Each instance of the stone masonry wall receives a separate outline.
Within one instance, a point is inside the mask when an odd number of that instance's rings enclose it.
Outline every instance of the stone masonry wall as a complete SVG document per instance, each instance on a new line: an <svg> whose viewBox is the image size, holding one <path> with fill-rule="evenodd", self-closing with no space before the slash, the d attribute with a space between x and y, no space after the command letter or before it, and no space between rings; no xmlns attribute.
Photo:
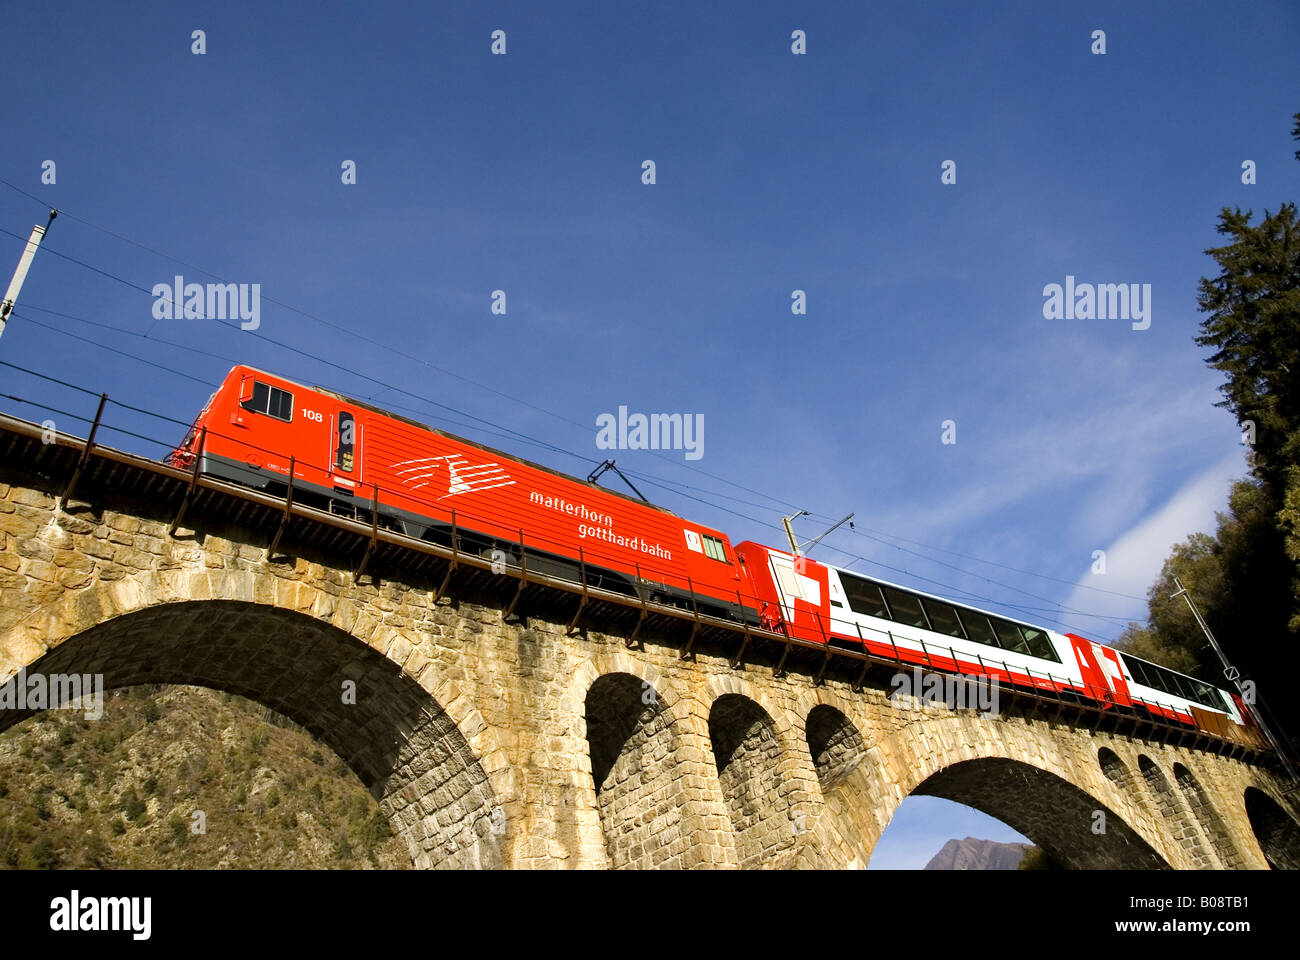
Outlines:
<svg viewBox="0 0 1300 960"><path fill-rule="evenodd" d="M0 680L27 670L102 672L108 685L169 681L214 686L262 701L312 729L369 784L420 866L597 867L862 867L900 802L913 791L943 796L983 808L1023 831L1067 866L1266 867L1264 842L1275 865L1291 865L1300 844L1296 813L1270 772L1217 755L1010 714L992 717L944 708L901 709L881 683L855 694L834 675L818 686L797 670L779 678L765 665L727 666L728 651L701 647L686 661L678 656L683 637L644 635L638 649L594 626L566 636L566 615L523 606L508 623L492 595L458 596L434 605L432 584L353 580L347 565L306 558L268 559L266 532L214 526L167 535L168 515L152 505L58 506L49 492L0 464ZM1100 811L1108 832L1091 832Z"/></svg>

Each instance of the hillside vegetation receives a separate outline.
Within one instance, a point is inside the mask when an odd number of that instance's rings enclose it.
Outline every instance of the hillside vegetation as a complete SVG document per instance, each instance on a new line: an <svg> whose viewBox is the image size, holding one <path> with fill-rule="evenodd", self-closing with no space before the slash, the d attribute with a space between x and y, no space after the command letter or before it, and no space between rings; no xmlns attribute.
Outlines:
<svg viewBox="0 0 1300 960"><path fill-rule="evenodd" d="M46 711L0 735L0 868L330 868L351 869L412 867L404 845L394 837L375 800L336 755L291 721L243 697L195 687L144 686L106 692L103 717L92 721L76 710Z"/></svg>

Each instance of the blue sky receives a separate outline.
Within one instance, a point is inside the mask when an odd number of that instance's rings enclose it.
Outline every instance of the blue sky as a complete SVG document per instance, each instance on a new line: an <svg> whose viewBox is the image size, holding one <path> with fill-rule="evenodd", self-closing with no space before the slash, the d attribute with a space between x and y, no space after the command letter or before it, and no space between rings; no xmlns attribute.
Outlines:
<svg viewBox="0 0 1300 960"><path fill-rule="evenodd" d="M1299 191L1290 133L1300 12L1294 3L846 4L565 4L157 4L17 6L7 12L4 180L37 199L0 184L0 270L50 204L62 208L0 344L0 358L186 421L234 361L358 395L577 475L597 464L595 417L619 409L704 415L705 455L617 451L652 500L741 538L780 543L779 516L802 507L823 518L797 522L807 537L852 510L858 530L832 533L814 556L1106 641L1146 609L1142 598L1170 545L1211 522L1244 462L1233 419L1213 406L1219 381L1196 346L1196 290L1221 206L1272 210ZM153 321L151 296L52 253L56 251L147 289L174 276L262 284L261 328L253 334L205 320ZM1151 329L1135 332L1125 320L1044 320L1042 287L1066 279L1152 285ZM90 416L93 401L0 367L1 391ZM173 442L174 426L120 417L117 425ZM162 450L110 433L105 441L155 455ZM492 30L506 30L506 56L490 55ZM0 408L37 420L47 415L4 399ZM793 290L807 291L807 316L791 315ZM808 54L791 54L792 30L806 30ZM1092 30L1106 31L1106 55L1090 53ZM489 312L496 289L507 292L506 316ZM1090 573L1095 549L1107 551L1106 575ZM1258 184L1241 183L1242 161L1256 162ZM941 444L942 421L955 420L957 443ZM193 30L206 30L206 54L191 53ZM340 183L343 161L356 162L357 183ZM940 183L943 161L956 162L957 183ZM642 161L655 161L657 183L641 183ZM57 183L40 182L45 160L56 161Z"/></svg>

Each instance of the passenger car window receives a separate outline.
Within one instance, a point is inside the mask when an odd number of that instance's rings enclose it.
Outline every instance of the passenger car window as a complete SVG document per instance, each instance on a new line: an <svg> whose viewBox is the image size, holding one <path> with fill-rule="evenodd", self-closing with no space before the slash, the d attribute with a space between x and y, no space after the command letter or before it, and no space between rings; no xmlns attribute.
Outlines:
<svg viewBox="0 0 1300 960"><path fill-rule="evenodd" d="M1029 646L1022 635L1018 626L1009 622L994 618L989 618L997 634L1001 646L1005 649L1021 653L1031 653Z"/></svg>
<svg viewBox="0 0 1300 960"><path fill-rule="evenodd" d="M1021 631L1026 640L1033 655L1039 658L1060 661L1048 636L1042 631L1027 627L1021 627Z"/></svg>
<svg viewBox="0 0 1300 960"><path fill-rule="evenodd" d="M921 605L920 598L892 588L885 588L884 593L895 621L910 626L922 628L928 628L926 617Z"/></svg>
<svg viewBox="0 0 1300 960"><path fill-rule="evenodd" d="M987 617L976 612L963 610L960 615L967 632L969 639L987 645L995 647L999 646L997 637Z"/></svg>
<svg viewBox="0 0 1300 960"><path fill-rule="evenodd" d="M841 571L838 575L850 608L857 614L889 620L889 614L882 597L880 588L877 584L847 574Z"/></svg>
<svg viewBox="0 0 1300 960"><path fill-rule="evenodd" d="M965 639L965 634L955 609L951 606L942 602L926 598L922 602L929 617L931 628L936 632L961 639Z"/></svg>

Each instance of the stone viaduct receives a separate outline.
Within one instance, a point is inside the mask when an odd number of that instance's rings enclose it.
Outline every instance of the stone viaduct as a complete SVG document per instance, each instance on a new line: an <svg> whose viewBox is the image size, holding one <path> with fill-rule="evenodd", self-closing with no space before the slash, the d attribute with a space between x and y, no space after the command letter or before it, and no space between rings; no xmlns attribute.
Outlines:
<svg viewBox="0 0 1300 960"><path fill-rule="evenodd" d="M329 745L369 787L420 867L621 868L625 867L862 868L899 804L912 793L945 797L986 811L1028 836L1063 866L1078 868L1293 868L1300 865L1298 810L1266 757L1160 728L1014 700L995 717L941 707L902 709L888 699L890 666L841 660L716 628L696 617L604 603L593 595L558 590L521 570L495 575L478 560L404 538L62 435L44 444L38 426L0 416L0 679L30 673L101 673L107 687L160 682L204 685L241 694L287 715ZM30 715L11 709L0 718L0 731Z"/></svg>

